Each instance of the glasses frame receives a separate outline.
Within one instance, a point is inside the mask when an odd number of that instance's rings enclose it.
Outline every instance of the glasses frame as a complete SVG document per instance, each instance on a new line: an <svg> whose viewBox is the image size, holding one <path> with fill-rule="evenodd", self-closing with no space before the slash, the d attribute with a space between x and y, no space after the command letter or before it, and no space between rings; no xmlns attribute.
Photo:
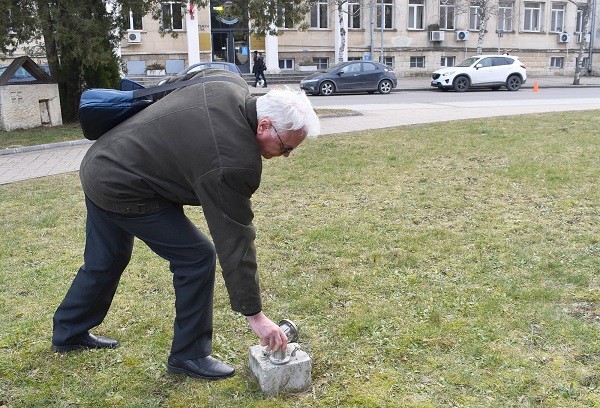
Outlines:
<svg viewBox="0 0 600 408"><path fill-rule="evenodd" d="M287 147L283 142L276 128L275 128L272 123L271 126L275 132L279 140L280 141L282 154L288 154L292 152L295 148L293 147Z"/></svg>

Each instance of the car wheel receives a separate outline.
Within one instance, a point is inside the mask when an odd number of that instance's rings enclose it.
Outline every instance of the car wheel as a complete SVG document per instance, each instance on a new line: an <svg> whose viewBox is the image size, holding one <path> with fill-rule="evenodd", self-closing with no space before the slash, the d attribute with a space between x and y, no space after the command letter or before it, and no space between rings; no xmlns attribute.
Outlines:
<svg viewBox="0 0 600 408"><path fill-rule="evenodd" d="M468 78L464 76L460 76L456 78L455 78L453 82L453 89L457 92L464 92L469 89L470 83L470 82Z"/></svg>
<svg viewBox="0 0 600 408"><path fill-rule="evenodd" d="M522 84L522 79L517 75L512 75L508 77L506 84L507 89L510 91L515 91L519 90Z"/></svg>
<svg viewBox="0 0 600 408"><path fill-rule="evenodd" d="M378 88L379 93L384 94L389 94L391 91L393 86L392 85L391 81L387 80L382 80L379 85Z"/></svg>
<svg viewBox="0 0 600 408"><path fill-rule="evenodd" d="M319 94L325 96L329 96L334 93L335 89L335 87L333 83L329 81L325 81L319 85Z"/></svg>

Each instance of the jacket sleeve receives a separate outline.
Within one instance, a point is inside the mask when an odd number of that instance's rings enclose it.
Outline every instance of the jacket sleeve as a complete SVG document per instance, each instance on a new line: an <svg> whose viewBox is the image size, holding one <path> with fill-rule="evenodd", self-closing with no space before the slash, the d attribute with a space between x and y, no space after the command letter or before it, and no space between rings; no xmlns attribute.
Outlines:
<svg viewBox="0 0 600 408"><path fill-rule="evenodd" d="M259 280L257 271L256 254L254 243L255 237L255 231L252 221L254 215L252 211L250 198L260 184L260 172L251 170L229 169L221 169L210 173L204 176L196 182L195 189L202 206L205 218L215 245L229 297L232 309L246 315L257 313L262 309Z"/></svg>

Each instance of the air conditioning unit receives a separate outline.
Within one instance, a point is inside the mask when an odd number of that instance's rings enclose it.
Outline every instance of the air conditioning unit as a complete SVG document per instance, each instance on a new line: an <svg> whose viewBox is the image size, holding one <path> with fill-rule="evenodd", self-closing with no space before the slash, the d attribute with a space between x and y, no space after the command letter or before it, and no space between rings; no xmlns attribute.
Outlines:
<svg viewBox="0 0 600 408"><path fill-rule="evenodd" d="M566 32L564 32L558 34L558 42L561 43L565 43L569 42L571 38L571 34Z"/></svg>
<svg viewBox="0 0 600 408"><path fill-rule="evenodd" d="M444 41L444 36L445 32L443 31L430 31L430 41Z"/></svg>
<svg viewBox="0 0 600 408"><path fill-rule="evenodd" d="M130 31L128 32L127 33L127 39L128 43L141 43L142 41L142 39L141 32L137 31Z"/></svg>
<svg viewBox="0 0 600 408"><path fill-rule="evenodd" d="M460 31L456 31L456 41L464 41L468 40L470 33L469 31L465 30L458 30Z"/></svg>
<svg viewBox="0 0 600 408"><path fill-rule="evenodd" d="M577 33L577 43L581 43L585 41L587 43L591 42L590 41L590 34L588 33L584 35L583 33Z"/></svg>

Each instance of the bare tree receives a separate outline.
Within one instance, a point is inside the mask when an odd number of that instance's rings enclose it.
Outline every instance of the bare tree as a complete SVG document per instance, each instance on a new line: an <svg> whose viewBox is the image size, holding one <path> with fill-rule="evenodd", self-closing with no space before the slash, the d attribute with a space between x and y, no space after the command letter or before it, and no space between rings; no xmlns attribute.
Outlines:
<svg viewBox="0 0 600 408"><path fill-rule="evenodd" d="M590 19L592 7L592 0L587 0L587 3L583 5L578 4L571 0L568 0L573 4L582 12L581 40L579 45L579 49L578 56L576 60L575 74L574 75L573 85L579 85L582 66L583 56L584 51L588 45L588 35L590 28Z"/></svg>
<svg viewBox="0 0 600 408"><path fill-rule="evenodd" d="M356 15L360 15L365 9L364 4L369 3L365 0L352 0L354 1L346 0L332 0L333 9L337 11L336 16L338 20L340 39L338 46L338 50L337 63L344 62L344 59L347 40L348 26L348 21ZM349 3L357 4L355 8L350 8Z"/></svg>
<svg viewBox="0 0 600 408"><path fill-rule="evenodd" d="M469 15L469 19L475 19L474 23L478 31L477 46L476 52L478 55L482 54L483 50L484 37L487 30L487 25L491 17L498 14L498 6L499 4L497 0L471 0L468 5Z"/></svg>

